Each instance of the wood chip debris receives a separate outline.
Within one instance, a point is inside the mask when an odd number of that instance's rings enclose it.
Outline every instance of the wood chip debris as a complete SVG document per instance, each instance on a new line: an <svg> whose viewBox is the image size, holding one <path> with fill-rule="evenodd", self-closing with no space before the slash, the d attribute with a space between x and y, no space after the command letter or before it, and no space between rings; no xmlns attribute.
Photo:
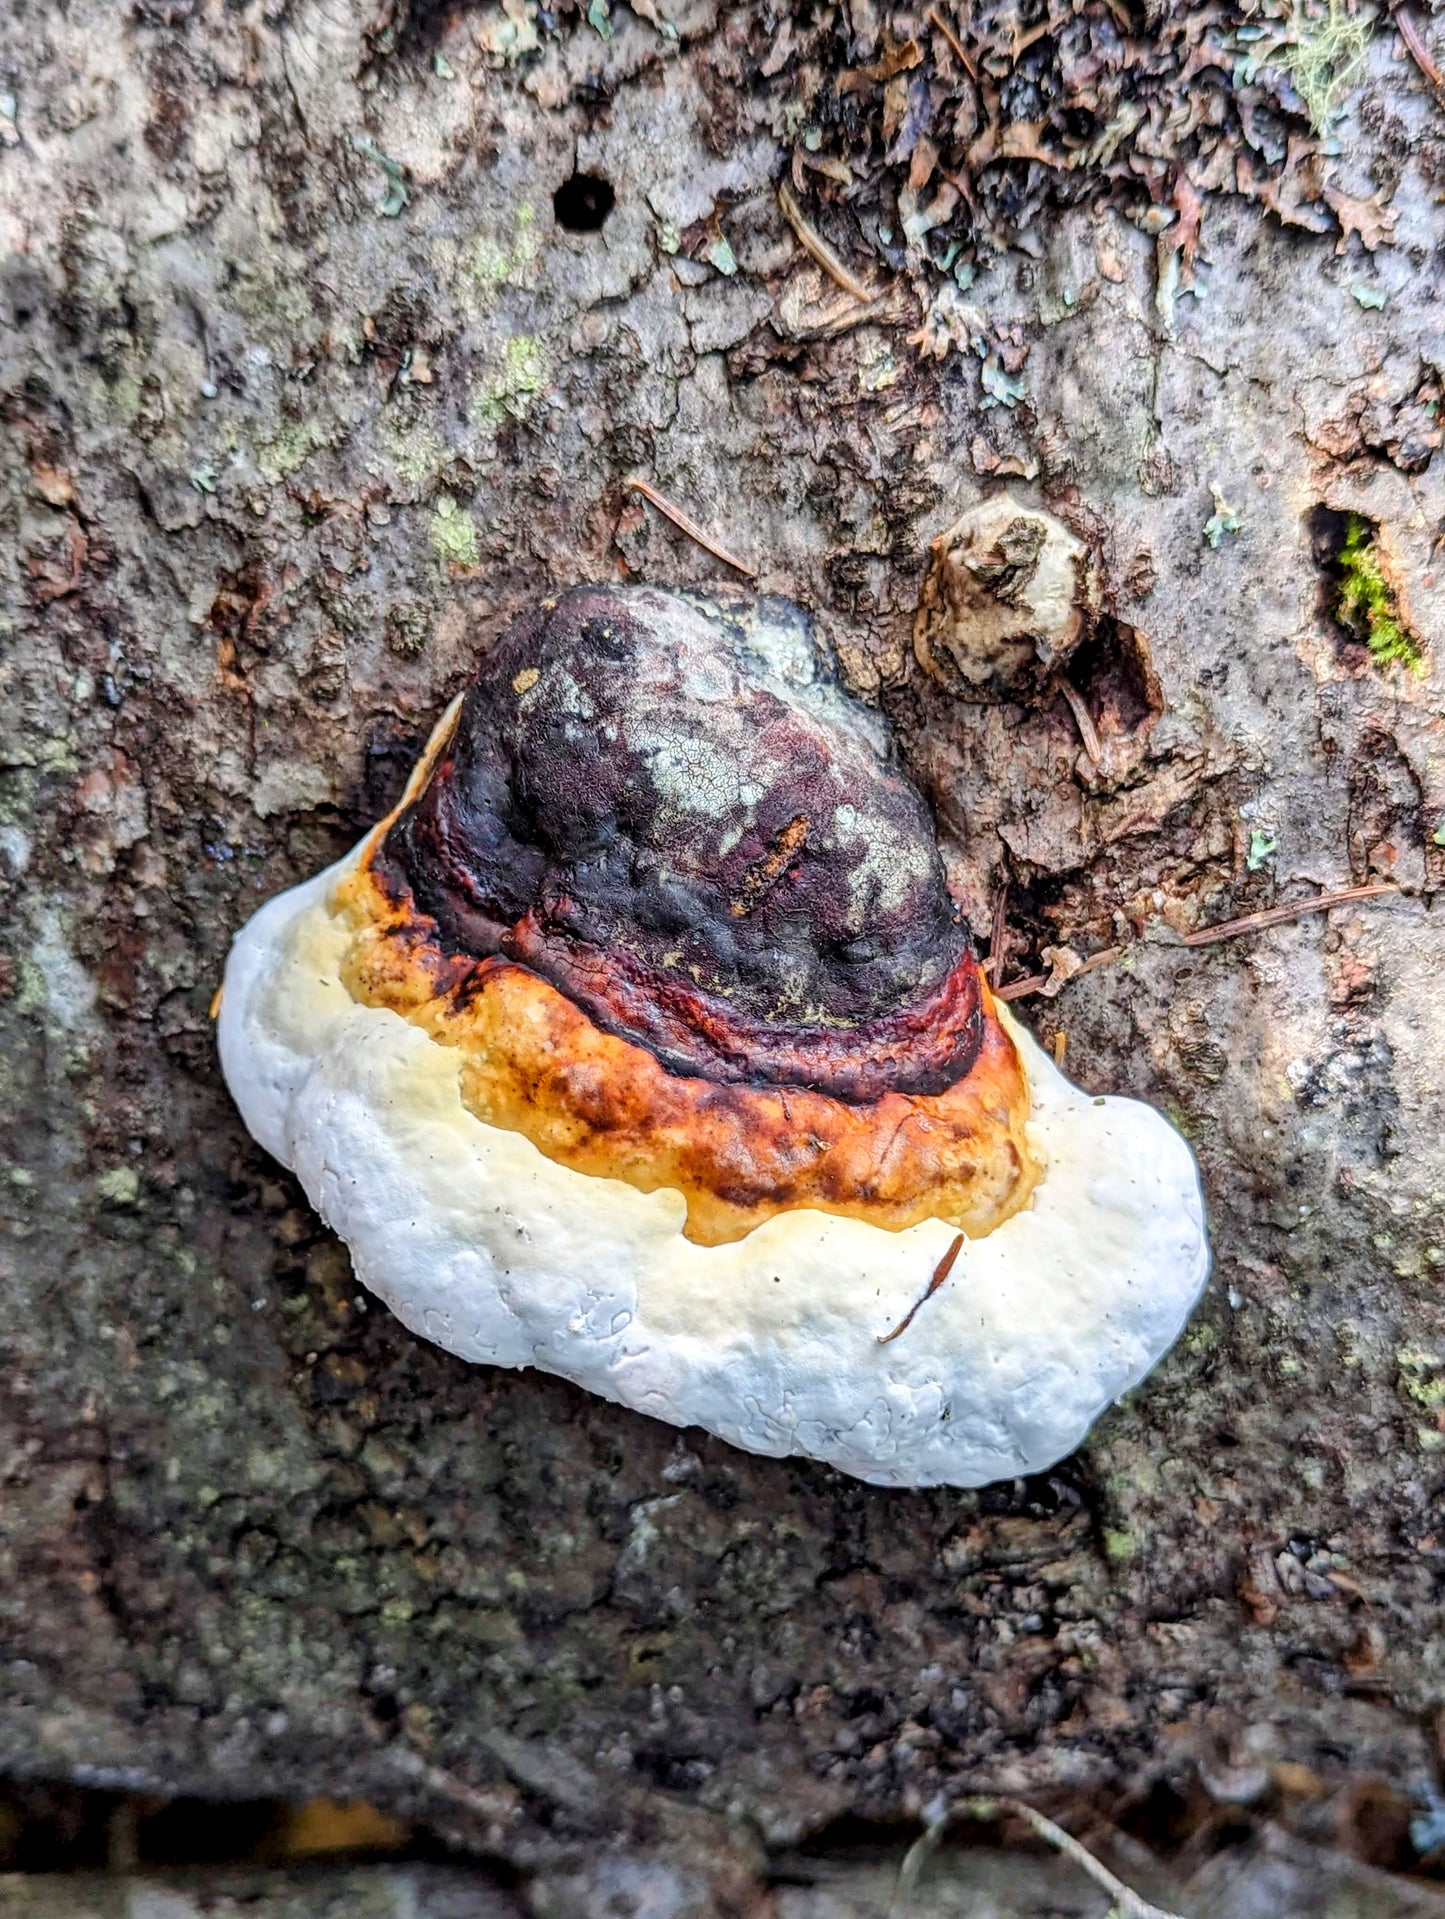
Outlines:
<svg viewBox="0 0 1445 1919"><path fill-rule="evenodd" d="M950 24L936 5L928 9L925 17L942 35L956 58L972 80L977 83L979 79L978 67L954 28Z"/></svg>
<svg viewBox="0 0 1445 1919"><path fill-rule="evenodd" d="M995 998L1006 1001L1027 997L1043 991L1055 983L1055 972L1036 974L995 989ZM1104 966L1122 957L1126 949L1123 945L1104 950L1088 958L1058 981L1059 985Z"/></svg>
<svg viewBox="0 0 1445 1919"><path fill-rule="evenodd" d="M1065 674L1060 671L1055 674L1056 684L1070 708L1075 720L1085 752L1096 769L1102 760L1102 748L1099 736L1092 717L1082 695Z"/></svg>
<svg viewBox="0 0 1445 1919"><path fill-rule="evenodd" d="M1316 895L1300 901L1287 903L1207 926L1181 936L1181 945L1198 948L1348 904L1399 894L1403 891L1395 881L1366 883ZM1051 984L1053 974L1037 974L993 988L995 998L1006 1002L1035 995ZM1067 977L1076 978L1122 956L1126 948L1114 947L1090 957Z"/></svg>
<svg viewBox="0 0 1445 1919"><path fill-rule="evenodd" d="M1178 1915L1151 1904L1115 1876L1069 1832L1021 1800L1004 1794L961 1798L927 1821L923 1834L910 1849L901 1866L894 1897L890 1902L888 1919L900 1919L904 1901L910 1904L923 1867L949 1831L961 1818L990 1822L1008 1815L1023 1821L1036 1836L1067 1858L1110 1896L1113 1919L1181 1919Z"/></svg>
<svg viewBox="0 0 1445 1919"><path fill-rule="evenodd" d="M1440 104L1445 105L1445 75L1426 47L1418 24L1406 6L1396 5L1393 10L1393 20L1402 42L1435 93Z"/></svg>

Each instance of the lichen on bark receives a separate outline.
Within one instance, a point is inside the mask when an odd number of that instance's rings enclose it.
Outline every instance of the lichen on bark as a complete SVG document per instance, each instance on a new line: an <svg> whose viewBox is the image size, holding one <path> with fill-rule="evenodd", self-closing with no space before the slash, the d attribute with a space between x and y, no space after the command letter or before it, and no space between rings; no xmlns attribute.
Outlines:
<svg viewBox="0 0 1445 1919"><path fill-rule="evenodd" d="M996 161L1028 203L952 303L803 193L878 298L862 310L802 248L775 189L872 151L852 106L810 147L807 93L913 42L918 62L877 77L869 140L949 58L929 23L850 4L795 73L792 17L696 4L552 22L458 6L379 20L313 0L116 7L83 0L7 16L1 156L0 957L5 1460L0 1765L23 1777L121 1776L158 1793L347 1792L426 1817L525 1870L565 1852L584 1876L602 1838L705 1856L717 1882L844 1820L913 1818L940 1790L1090 1795L1108 1809L1225 1804L1252 1767L1262 1804L1299 1819L1374 1779L1400 1802L1437 1761L1445 1434L1430 1389L1445 1357L1439 905L1445 800L1439 563L1438 107L1381 22L1326 176L1235 156L1190 198L1182 148L1136 205L1074 206L1023 152ZM708 582L725 572L624 488L643 473L822 622L850 687L885 710L939 819L951 889L975 928L1001 921L1000 973L1061 984L1023 1006L1085 1084L1151 1098L1189 1134L1205 1169L1219 1266L1199 1320L1164 1368L1049 1479L971 1495L874 1493L807 1464L755 1460L604 1406L538 1375L469 1371L373 1310L294 1186L249 1143L218 1082L207 1012L230 934L263 898L320 867L392 801L433 718L521 607L580 579ZM930 541L1006 481L1064 521L1102 569L1102 618L1068 663L1099 753L1056 684L965 700L918 668L911 637ZM1312 530L1318 509L1383 527L1427 672L1382 674L1342 642ZM1401 895L1198 950L1177 935L1314 889L1392 878ZM553 197L576 172L608 180L616 203L594 231L560 225ZM357 136L398 167L410 200L378 211L384 175ZM1212 484L1242 523L1211 549ZM1022 75L979 79L1027 113ZM1355 298L1367 255L1384 307Z"/></svg>

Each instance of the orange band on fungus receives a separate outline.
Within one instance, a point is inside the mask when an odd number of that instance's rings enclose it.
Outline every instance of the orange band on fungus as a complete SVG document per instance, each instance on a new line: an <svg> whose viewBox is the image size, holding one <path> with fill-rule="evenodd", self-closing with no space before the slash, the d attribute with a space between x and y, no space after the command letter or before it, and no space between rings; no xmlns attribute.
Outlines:
<svg viewBox="0 0 1445 1919"><path fill-rule="evenodd" d="M775 1213L801 1207L850 1216L896 1231L934 1216L975 1238L989 1232L1026 1202L1037 1175L1025 1138L1029 1093L1016 1050L994 1015L986 985L984 1042L970 1073L940 1095L888 1094L862 1105L806 1089L742 1086L671 1074L644 1048L606 1033L551 984L510 961L448 958L425 917L396 906L365 864L338 883L331 905L352 932L340 973L355 1000L393 1010L460 1054L462 1101L480 1121L523 1134L551 1159L585 1173L622 1180L640 1190L676 1189L688 1203L687 1237L711 1245L741 1237Z"/></svg>

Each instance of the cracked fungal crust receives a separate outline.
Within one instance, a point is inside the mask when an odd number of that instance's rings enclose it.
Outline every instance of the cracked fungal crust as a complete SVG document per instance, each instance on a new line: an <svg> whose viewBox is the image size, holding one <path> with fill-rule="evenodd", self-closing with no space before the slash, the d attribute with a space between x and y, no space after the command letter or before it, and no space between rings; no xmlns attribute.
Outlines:
<svg viewBox="0 0 1445 1919"><path fill-rule="evenodd" d="M889 761L882 725L823 671L806 617L787 601L593 586L577 588L523 616L496 645L463 705L455 736L425 792L388 834L375 866L383 885L434 921L442 949L474 959L507 956L552 982L606 1031L646 1046L669 1070L722 1082L798 1086L862 1102L889 1092L940 1094L969 1072L985 1040L982 980L945 885L931 817L918 791Z"/></svg>
<svg viewBox="0 0 1445 1919"><path fill-rule="evenodd" d="M330 906L348 932L340 977L359 1004L390 1008L462 1055L461 1098L482 1122L522 1133L551 1158L576 1170L685 1196L688 1238L718 1245L793 1207L855 1216L894 1230L938 1218L975 1237L991 1231L1028 1199L1036 1174L1026 1141L1028 1084L946 898L928 816L917 793L887 765L876 723L821 675L803 616L787 604L584 587L524 617L498 645L458 714L444 721L397 817L376 830L368 857L335 888Z"/></svg>

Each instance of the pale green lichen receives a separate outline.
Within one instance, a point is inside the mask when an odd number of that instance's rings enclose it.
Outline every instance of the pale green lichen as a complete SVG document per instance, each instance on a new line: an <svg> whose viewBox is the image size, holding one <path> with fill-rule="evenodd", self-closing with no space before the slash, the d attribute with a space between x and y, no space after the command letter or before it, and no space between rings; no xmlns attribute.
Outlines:
<svg viewBox="0 0 1445 1919"><path fill-rule="evenodd" d="M479 551L475 525L470 515L459 508L449 495L439 497L428 531L430 542L442 564L472 568L479 564Z"/></svg>
<svg viewBox="0 0 1445 1919"><path fill-rule="evenodd" d="M1433 1412L1445 1405L1445 1376L1441 1375L1445 1363L1436 1355L1424 1349L1400 1348L1395 1354L1400 1386L1406 1395L1422 1407Z"/></svg>
<svg viewBox="0 0 1445 1919"><path fill-rule="evenodd" d="M494 227L493 232L476 235L465 247L444 236L434 241L430 250L438 272L452 287L459 305L472 325L494 312L504 287L531 285L541 250L534 207L523 201L513 211L510 234Z"/></svg>
<svg viewBox="0 0 1445 1919"><path fill-rule="evenodd" d="M1368 522L1358 514L1347 515L1346 537L1337 558L1342 572L1335 603L1335 616L1346 632L1365 643L1376 665L1382 669L1398 664L1419 675L1426 671L1423 651L1400 617L1396 597L1383 569L1378 543Z"/></svg>
<svg viewBox="0 0 1445 1919"><path fill-rule="evenodd" d="M1000 407L1011 409L1027 398L1027 389L1022 379L1007 372L995 353L988 353L981 370L981 384L983 391L981 405L984 410Z"/></svg>
<svg viewBox="0 0 1445 1919"><path fill-rule="evenodd" d="M303 420L284 423L271 441L257 451L256 462L259 471L269 484L275 485L298 468L318 449L328 444L328 434L317 420Z"/></svg>
<svg viewBox="0 0 1445 1919"><path fill-rule="evenodd" d="M1217 550L1226 534L1235 534L1241 531L1245 524L1241 510L1229 503L1218 484L1210 482L1210 490L1215 509L1205 524L1203 530L1204 539L1212 550Z"/></svg>
<svg viewBox="0 0 1445 1919"><path fill-rule="evenodd" d="M357 134L353 140L353 147L377 166L381 171L387 184L384 192L374 203L374 210L382 217L395 218L410 204L411 196L402 166L383 152L368 134Z"/></svg>
<svg viewBox="0 0 1445 1919"><path fill-rule="evenodd" d="M513 65L525 55L537 50L541 43L537 25L538 8L535 0L503 0L500 9L489 9L481 15L473 29L473 35L480 50L489 57L494 65Z"/></svg>
<svg viewBox="0 0 1445 1919"><path fill-rule="evenodd" d="M546 356L541 342L532 336L515 334L506 342L502 368L475 391L471 409L473 417L479 424L498 425L508 416L518 419L525 418L537 394L544 390L547 382Z"/></svg>
<svg viewBox="0 0 1445 1919"><path fill-rule="evenodd" d="M111 379L97 379L90 388L95 409L101 416L112 415L123 425L133 425L141 412L143 391L140 378L129 372L122 372Z"/></svg>
<svg viewBox="0 0 1445 1919"><path fill-rule="evenodd" d="M891 349L883 338L879 338L870 345L859 346L858 382L860 390L866 392L878 392L886 390L898 382L902 372Z"/></svg>
<svg viewBox="0 0 1445 1919"><path fill-rule="evenodd" d="M278 330L291 335L310 332L314 318L302 275L283 277L248 260L236 260L234 264L234 276L228 288L228 298L237 311L252 320L278 322Z"/></svg>
<svg viewBox="0 0 1445 1919"><path fill-rule="evenodd" d="M114 1205L133 1206L138 1202L140 1191L139 1176L134 1168L126 1166L117 1166L98 1176L95 1182L95 1191L100 1199Z"/></svg>
<svg viewBox="0 0 1445 1919"><path fill-rule="evenodd" d="M424 425L409 425L391 408L382 417L379 432L384 458L390 465L395 478L406 488L418 493L428 492L453 456L452 451L435 431Z"/></svg>
<svg viewBox="0 0 1445 1919"><path fill-rule="evenodd" d="M1264 829L1252 829L1246 862L1247 870L1251 872L1257 871L1278 852L1278 841Z"/></svg>
<svg viewBox="0 0 1445 1919"><path fill-rule="evenodd" d="M728 278L737 273L737 261L731 245L726 236L719 234L702 252L701 257L721 275Z"/></svg>
<svg viewBox="0 0 1445 1919"><path fill-rule="evenodd" d="M1363 79L1377 14L1371 9L1356 10L1353 0L1296 0L1287 41L1275 52L1272 64L1287 74L1317 133L1323 133L1346 96Z"/></svg>

